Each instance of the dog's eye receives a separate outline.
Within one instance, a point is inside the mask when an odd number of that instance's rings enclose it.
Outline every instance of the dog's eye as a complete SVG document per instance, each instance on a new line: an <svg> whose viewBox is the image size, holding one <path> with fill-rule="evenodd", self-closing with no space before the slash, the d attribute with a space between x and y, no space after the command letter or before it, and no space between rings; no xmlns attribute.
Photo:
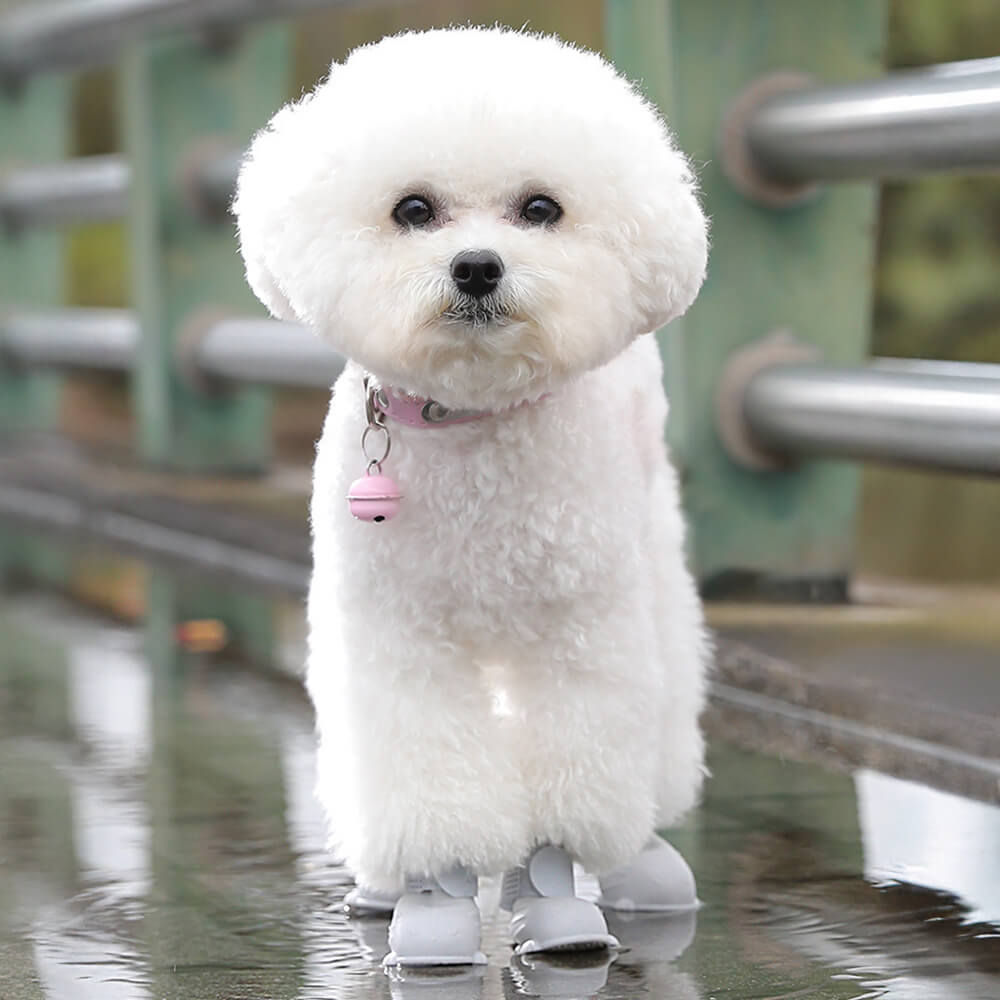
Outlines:
<svg viewBox="0 0 1000 1000"><path fill-rule="evenodd" d="M418 228L426 225L434 219L435 213L431 204L423 196L410 195L403 198L395 207L392 214L393 219L403 227L412 228Z"/></svg>
<svg viewBox="0 0 1000 1000"><path fill-rule="evenodd" d="M537 195L531 195L523 204L520 213L521 218L530 224L540 226L554 223L564 214L561 206L555 201L547 196Z"/></svg>

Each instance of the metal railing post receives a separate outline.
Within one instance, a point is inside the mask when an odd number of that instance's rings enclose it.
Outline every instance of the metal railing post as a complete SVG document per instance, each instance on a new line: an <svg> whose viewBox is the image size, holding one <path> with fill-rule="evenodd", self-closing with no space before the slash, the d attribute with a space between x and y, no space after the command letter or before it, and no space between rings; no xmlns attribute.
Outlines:
<svg viewBox="0 0 1000 1000"><path fill-rule="evenodd" d="M133 377L139 453L147 461L192 469L257 470L265 465L270 451L270 393L261 387L229 387L212 392L186 378L180 358L210 317L259 311L244 282L232 221L198 203L199 173L223 152L246 147L250 137L286 95L292 30L290 25L247 28L214 48L184 37L132 44L124 53L120 69L123 121L133 178L129 200L133 289L141 340Z"/></svg>
<svg viewBox="0 0 1000 1000"><path fill-rule="evenodd" d="M860 470L845 464L809 461L793 468L757 472L740 466L727 455L716 429L715 395L729 355L777 330L788 330L831 363L857 363L867 356L876 198L873 184L842 185L802 193L794 203L765 204L740 193L723 171L722 153L735 99L754 81L807 74L819 80L847 81L879 73L886 22L885 0L606 0L609 50L616 61L662 109L699 175L704 203L712 221L712 249L706 286L687 316L660 334L671 406L668 437L684 480L694 566L707 587L719 594L735 579L800 578L815 592L838 593L851 567Z"/></svg>
<svg viewBox="0 0 1000 1000"><path fill-rule="evenodd" d="M67 151L70 80L46 74L36 77L18 87L0 88L0 175L7 174L21 167L63 159ZM63 240L59 233L20 228L15 221L0 213L0 312L20 308L51 307L60 304L63 294ZM54 374L24 371L0 354L0 430L52 427L58 419L60 398L60 378Z"/></svg>

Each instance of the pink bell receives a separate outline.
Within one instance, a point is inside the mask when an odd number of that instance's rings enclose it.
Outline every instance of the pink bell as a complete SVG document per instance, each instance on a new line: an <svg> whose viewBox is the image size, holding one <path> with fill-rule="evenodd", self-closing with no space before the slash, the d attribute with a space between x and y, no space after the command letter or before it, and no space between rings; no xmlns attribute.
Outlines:
<svg viewBox="0 0 1000 1000"><path fill-rule="evenodd" d="M351 514L359 520L379 523L394 517L398 512L402 495L396 482L390 477L377 473L363 476L352 483L347 496Z"/></svg>

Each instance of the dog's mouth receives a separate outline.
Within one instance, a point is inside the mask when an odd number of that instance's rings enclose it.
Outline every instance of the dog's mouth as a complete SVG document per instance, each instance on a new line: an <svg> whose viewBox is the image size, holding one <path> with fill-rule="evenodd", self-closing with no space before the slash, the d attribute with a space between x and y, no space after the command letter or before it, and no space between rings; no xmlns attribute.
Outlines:
<svg viewBox="0 0 1000 1000"><path fill-rule="evenodd" d="M441 313L442 318L449 322L469 327L478 328L501 325L508 321L511 317L509 310L499 301L490 296L480 299L463 296L452 301Z"/></svg>

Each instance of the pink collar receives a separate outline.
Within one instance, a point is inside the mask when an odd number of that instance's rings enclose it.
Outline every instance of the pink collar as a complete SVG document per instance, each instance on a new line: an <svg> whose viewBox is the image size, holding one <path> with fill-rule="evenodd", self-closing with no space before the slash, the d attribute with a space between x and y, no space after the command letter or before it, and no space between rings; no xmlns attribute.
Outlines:
<svg viewBox="0 0 1000 1000"><path fill-rule="evenodd" d="M530 399L498 411L485 411L469 409L449 409L435 400L413 395L395 387L376 387L366 380L368 405L369 409L368 418L370 423L375 409L390 419L406 426L426 429L468 423L515 410L530 404ZM547 392L534 401L539 402L548 398Z"/></svg>
<svg viewBox="0 0 1000 1000"><path fill-rule="evenodd" d="M376 392L376 400L379 407L386 417L410 427L419 428L431 428L472 422L493 415L488 411L482 411L467 409L458 409L450 410L434 400L412 395L393 387L381 387Z"/></svg>

